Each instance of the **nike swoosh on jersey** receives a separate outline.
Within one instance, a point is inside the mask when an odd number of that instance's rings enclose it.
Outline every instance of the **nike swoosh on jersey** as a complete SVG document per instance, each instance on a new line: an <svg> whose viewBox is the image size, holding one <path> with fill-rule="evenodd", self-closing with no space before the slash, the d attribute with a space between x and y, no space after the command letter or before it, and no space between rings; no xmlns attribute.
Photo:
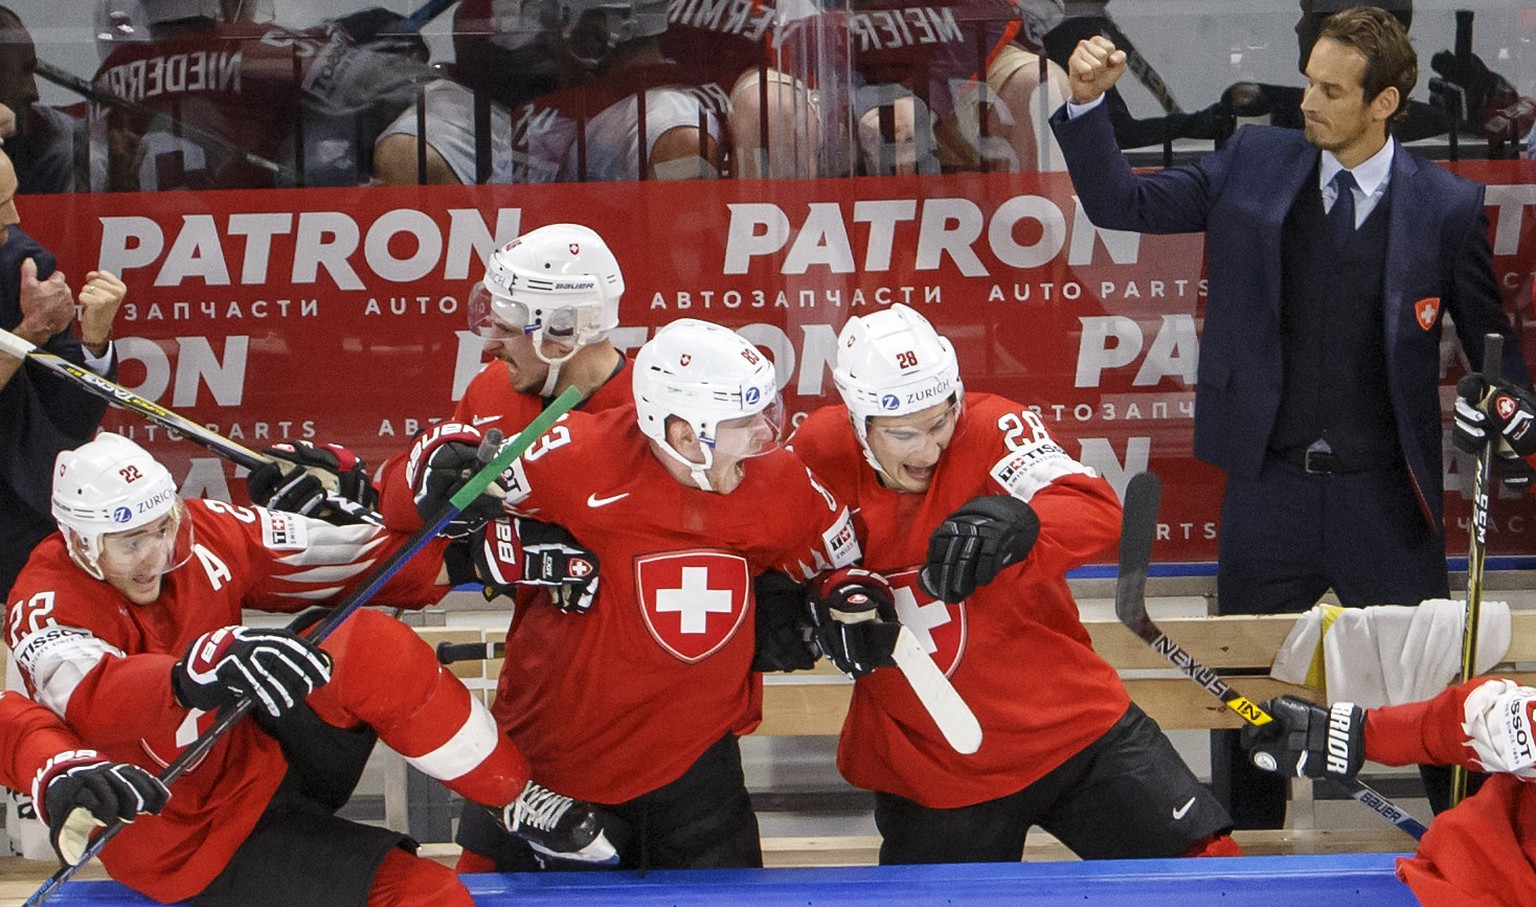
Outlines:
<svg viewBox="0 0 1536 907"><path fill-rule="evenodd" d="M1189 811L1195 803L1196 797L1192 796L1183 806L1173 809L1172 814L1173 819L1178 820L1182 819Z"/></svg>
<svg viewBox="0 0 1536 907"><path fill-rule="evenodd" d="M487 416L475 416L471 418L471 425L477 427L484 424L498 420L502 418L501 414L496 414Z"/></svg>
<svg viewBox="0 0 1536 907"><path fill-rule="evenodd" d="M587 501L588 508L600 508L616 502L629 496L629 492L625 492L613 496L600 498L594 494L589 494Z"/></svg>

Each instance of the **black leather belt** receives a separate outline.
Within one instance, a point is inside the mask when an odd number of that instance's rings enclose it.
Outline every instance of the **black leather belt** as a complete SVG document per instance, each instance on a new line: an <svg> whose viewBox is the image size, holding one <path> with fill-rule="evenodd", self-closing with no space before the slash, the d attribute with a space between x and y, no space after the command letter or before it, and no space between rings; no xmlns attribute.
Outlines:
<svg viewBox="0 0 1536 907"><path fill-rule="evenodd" d="M1270 455L1300 469L1307 474L1343 474L1395 468L1403 462L1396 454L1375 453L1363 455L1344 456L1334 452L1307 448L1293 448L1286 450L1269 450Z"/></svg>

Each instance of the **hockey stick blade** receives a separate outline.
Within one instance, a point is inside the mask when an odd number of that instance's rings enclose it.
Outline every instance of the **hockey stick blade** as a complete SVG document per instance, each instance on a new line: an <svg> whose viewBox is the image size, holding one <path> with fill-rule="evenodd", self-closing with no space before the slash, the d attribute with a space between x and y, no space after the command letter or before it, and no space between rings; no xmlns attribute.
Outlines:
<svg viewBox="0 0 1536 907"><path fill-rule="evenodd" d="M562 393L493 458L468 479L450 499L436 519L414 532L404 543L370 574L366 582L355 589L333 608L329 617L317 624L308 637L314 643L322 642L348 617L368 601L413 557L418 553L456 516L480 495L558 419L576 405L581 397L579 390L573 386ZM247 697L219 711L216 721L166 767L159 778L167 787L204 756L254 705L254 699ZM97 856L106 845L127 823L114 821L99 832L77 863L62 867L24 902L24 907L42 904L81 867Z"/></svg>
<svg viewBox="0 0 1536 907"><path fill-rule="evenodd" d="M1233 690L1211 669L1203 665L1162 632L1151 619L1146 609L1145 588L1152 546L1155 540L1160 499L1160 482L1152 473L1142 473L1132 477L1126 489L1123 510L1119 573L1115 604L1117 618L1173 666L1218 699L1247 723L1259 727L1274 720L1260 706ZM1360 780L1333 779L1359 801L1406 833L1421 839L1426 830L1424 825Z"/></svg>
<svg viewBox="0 0 1536 907"><path fill-rule="evenodd" d="M982 729L972 711L926 652L910 629L902 626L892 656L914 693L938 726L945 739L956 752L966 755L975 754L982 742Z"/></svg>

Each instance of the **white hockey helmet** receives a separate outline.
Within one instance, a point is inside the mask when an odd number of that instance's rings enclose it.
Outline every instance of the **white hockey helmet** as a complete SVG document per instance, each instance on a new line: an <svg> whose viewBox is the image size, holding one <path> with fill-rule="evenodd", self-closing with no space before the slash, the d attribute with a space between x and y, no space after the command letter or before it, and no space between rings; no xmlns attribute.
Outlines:
<svg viewBox="0 0 1536 907"><path fill-rule="evenodd" d="M618 323L619 302L625 287L620 265L601 237L588 227L575 224L551 224L526 233L492 253L487 261L484 279L471 290L469 309L471 327L483 331L492 314L507 324L534 336L536 349L546 337L578 347L605 337Z"/></svg>
<svg viewBox="0 0 1536 907"><path fill-rule="evenodd" d="M101 558L110 537L147 526L170 514L182 514L183 505L175 483L169 471L140 446L116 433L104 432L95 439L75 449L62 451L56 457L52 495L52 513L65 537L71 558L95 579L105 579ZM190 521L180 516L177 530L186 532L187 538L179 542L161 572L167 572L184 563L190 553Z"/></svg>
<svg viewBox="0 0 1536 907"><path fill-rule="evenodd" d="M749 341L725 326L685 317L665 325L639 351L634 360L632 386L639 425L642 432L676 460L688 466L696 484L708 491L711 487L704 474L712 465L716 449L740 457L760 455L778 447L783 427L776 372L771 361ZM683 419L699 438L705 458L702 464L687 460L666 441L667 418ZM750 439L740 443L726 439L732 421L760 415L768 431L753 432Z"/></svg>
<svg viewBox="0 0 1536 907"><path fill-rule="evenodd" d="M877 416L900 416L920 411L946 401L962 404L964 393L956 353L948 340L938 334L925 318L906 305L898 303L888 309L850 318L839 334L837 355L833 373L834 382L849 411L851 424L869 462L877 471L883 471L868 446L869 418Z"/></svg>

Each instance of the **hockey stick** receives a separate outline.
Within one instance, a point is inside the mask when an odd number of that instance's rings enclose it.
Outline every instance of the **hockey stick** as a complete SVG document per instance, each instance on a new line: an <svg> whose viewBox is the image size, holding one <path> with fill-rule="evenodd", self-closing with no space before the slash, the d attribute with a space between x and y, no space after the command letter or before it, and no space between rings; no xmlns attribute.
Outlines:
<svg viewBox="0 0 1536 907"><path fill-rule="evenodd" d="M289 463L250 449L236 442L68 360L41 349L26 339L0 328L0 352L38 364L71 381L81 388L123 409L136 413L249 470L273 463ZM337 477L320 469L310 473L316 475L328 493L338 492ZM381 520L376 513L366 512L355 516L365 521L379 524Z"/></svg>
<svg viewBox="0 0 1536 907"><path fill-rule="evenodd" d="M966 755L976 753L982 742L982 729L973 713L909 628L901 626L892 656L914 693L936 723L948 743L959 753Z"/></svg>
<svg viewBox="0 0 1536 907"><path fill-rule="evenodd" d="M1475 675L1486 555L1486 539L1490 497L1497 451L1501 438L1491 434L1485 440L1474 466L1472 493L1472 517L1469 535L1468 573L1461 652L1460 681L1464 683ZM1501 374L1503 335L1495 333L1485 334L1482 376L1487 383L1497 381ZM1452 766L1450 806L1458 804L1467 795L1468 771L1462 764Z"/></svg>
<svg viewBox="0 0 1536 907"><path fill-rule="evenodd" d="M150 118L152 124L201 143L216 147L233 155L243 163L261 169L288 180L294 180L295 174L291 168L255 154L214 133L173 117L167 113L152 109L111 92L96 87L89 82L55 65L40 59L36 61L36 74L93 102Z"/></svg>
<svg viewBox="0 0 1536 907"><path fill-rule="evenodd" d="M136 413L248 469L275 462L270 457L252 450L99 375L68 360L40 348L16 334L0 329L0 352L38 364L71 381L83 389L119 407Z"/></svg>
<svg viewBox="0 0 1536 907"><path fill-rule="evenodd" d="M1132 477L1125 493L1115 606L1116 615L1121 622L1174 666L1221 701L1251 725L1262 726L1274 720L1259 705L1241 696L1210 669L1202 665L1162 632L1151 619L1146 610L1145 588L1153 543L1155 539L1161 484L1152 473L1141 473ZM1358 779L1336 780L1356 799L1417 840L1426 832L1426 826Z"/></svg>
<svg viewBox="0 0 1536 907"><path fill-rule="evenodd" d="M1117 48L1125 53L1127 67L1153 96L1168 115L1182 112L1181 108L1172 95L1167 85L1150 63L1131 42L1129 38L1109 16L1107 11L1101 11L1103 33Z"/></svg>
<svg viewBox="0 0 1536 907"><path fill-rule="evenodd" d="M371 573L365 583L351 592L332 608L330 615L316 625L306 638L317 644L325 639L343 622L382 589L407 562L424 548L454 518L473 502L560 417L580 400L580 391L573 387L567 389L481 468L452 496L436 519L414 532L402 545ZM165 768L158 778L168 786L205 755L254 705L255 699L246 696L233 705L220 710L214 723ZM94 858L127 823L115 820L97 835L78 862L61 868L24 902L24 907L39 906L80 868Z"/></svg>
<svg viewBox="0 0 1536 907"><path fill-rule="evenodd" d="M891 653L893 661L950 746L959 753L966 755L976 753L982 742L982 730L974 714L908 627L902 625ZM848 624L879 620L874 600L866 600L867 607L853 608L850 604L831 610L830 616L833 621Z"/></svg>

